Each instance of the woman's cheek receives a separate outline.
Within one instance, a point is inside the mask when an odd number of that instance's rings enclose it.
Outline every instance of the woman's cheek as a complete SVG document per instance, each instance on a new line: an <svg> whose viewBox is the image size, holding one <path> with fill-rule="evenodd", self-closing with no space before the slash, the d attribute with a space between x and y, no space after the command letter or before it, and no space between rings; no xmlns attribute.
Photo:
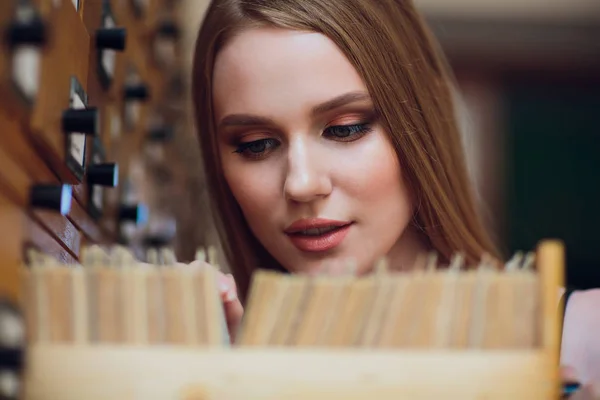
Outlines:
<svg viewBox="0 0 600 400"><path fill-rule="evenodd" d="M368 136L363 138L364 142L350 153L346 152L340 162L339 176L343 176L343 181L347 192L359 198L371 198L376 199L386 192L397 191L401 184L401 176L399 164L394 150L381 131L374 131Z"/></svg>
<svg viewBox="0 0 600 400"><path fill-rule="evenodd" d="M277 170L257 165L252 165L240 165L233 168L225 169L225 177L232 193L244 213L248 219L252 219L258 214L262 214L265 210L272 209L278 193L281 194L281 190L277 190Z"/></svg>

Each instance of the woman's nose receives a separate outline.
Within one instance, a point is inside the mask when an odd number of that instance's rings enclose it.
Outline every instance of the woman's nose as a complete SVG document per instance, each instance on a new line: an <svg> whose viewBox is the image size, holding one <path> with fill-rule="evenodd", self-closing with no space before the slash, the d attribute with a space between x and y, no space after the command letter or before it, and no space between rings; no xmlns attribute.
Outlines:
<svg viewBox="0 0 600 400"><path fill-rule="evenodd" d="M310 144L303 140L298 140L290 144L288 155L288 168L284 188L284 192L287 199L291 201L307 203L326 196L330 194L332 187L329 177L327 174L327 168L323 168L323 164L327 159L316 154L316 149L311 149Z"/></svg>

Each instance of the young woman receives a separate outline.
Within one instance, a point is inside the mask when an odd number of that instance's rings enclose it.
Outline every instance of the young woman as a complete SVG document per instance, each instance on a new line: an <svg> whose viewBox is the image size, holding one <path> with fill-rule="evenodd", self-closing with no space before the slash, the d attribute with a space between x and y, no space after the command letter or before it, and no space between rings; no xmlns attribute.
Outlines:
<svg viewBox="0 0 600 400"><path fill-rule="evenodd" d="M216 0L211 3L197 39L193 75L193 93L206 173L224 249L235 279L223 276L223 292L232 333L240 319L252 272L259 267L299 273L316 273L325 263L356 259L359 274L368 272L378 258L385 255L396 269L410 268L418 253L435 250L446 262L455 251L462 251L470 263L476 263L484 253L499 257L479 219L457 127L449 69L417 11L409 0ZM600 347L591 323L600 325L600 318L584 309L594 302L599 293L577 293L568 306L565 349L576 347L598 352L584 361L565 353L583 379L590 380L594 371L599 379Z"/></svg>

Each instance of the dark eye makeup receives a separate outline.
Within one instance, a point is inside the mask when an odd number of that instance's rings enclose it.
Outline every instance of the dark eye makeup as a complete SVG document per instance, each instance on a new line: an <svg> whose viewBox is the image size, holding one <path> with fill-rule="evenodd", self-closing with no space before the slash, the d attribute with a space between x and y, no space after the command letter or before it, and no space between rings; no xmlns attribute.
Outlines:
<svg viewBox="0 0 600 400"><path fill-rule="evenodd" d="M367 122L358 124L342 125L330 126L324 130L323 136L331 138L335 140L349 142L357 140L372 130L372 124Z"/></svg>
<svg viewBox="0 0 600 400"><path fill-rule="evenodd" d="M280 146L280 142L275 139L270 138L266 138L238 144L234 152L241 154L246 157L251 158L261 158L267 153L275 149Z"/></svg>
<svg viewBox="0 0 600 400"><path fill-rule="evenodd" d="M360 123L341 125L334 125L326 127L321 135L330 140L341 142L352 142L358 140L372 131L374 120L372 119ZM250 159L260 159L265 157L281 145L279 140L272 138L265 138L252 141L237 143L234 152Z"/></svg>

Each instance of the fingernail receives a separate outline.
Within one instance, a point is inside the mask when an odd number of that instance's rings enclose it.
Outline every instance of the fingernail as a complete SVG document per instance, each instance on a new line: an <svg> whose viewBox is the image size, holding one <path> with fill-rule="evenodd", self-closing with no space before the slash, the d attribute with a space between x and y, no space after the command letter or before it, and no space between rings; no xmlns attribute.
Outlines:
<svg viewBox="0 0 600 400"><path fill-rule="evenodd" d="M238 298L237 293L235 282L233 275L229 273L224 276L228 279L228 288L224 296L223 301L228 302L234 301Z"/></svg>
<svg viewBox="0 0 600 400"><path fill-rule="evenodd" d="M231 283L229 279L226 275L219 275L218 280L219 290L223 293L229 291L231 287Z"/></svg>
<svg viewBox="0 0 600 400"><path fill-rule="evenodd" d="M237 298L237 293L234 289L230 289L232 290L227 291L223 299L224 302L231 302L236 300Z"/></svg>

